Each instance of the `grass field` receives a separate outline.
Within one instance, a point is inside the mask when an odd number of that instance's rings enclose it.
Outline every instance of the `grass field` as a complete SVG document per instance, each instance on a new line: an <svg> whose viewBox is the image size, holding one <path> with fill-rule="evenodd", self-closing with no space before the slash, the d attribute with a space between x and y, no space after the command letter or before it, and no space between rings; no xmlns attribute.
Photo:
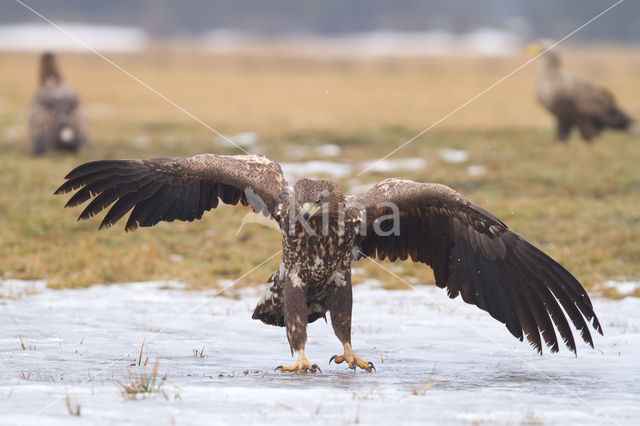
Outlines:
<svg viewBox="0 0 640 426"><path fill-rule="evenodd" d="M438 120L526 61L527 57L336 61L271 52L241 55L212 55L197 50L158 46L141 55L115 56L111 59L223 134L252 131L260 135L256 146L248 148L278 161L304 161L318 158L314 146L333 143L341 148L340 156L324 159L352 165L354 173L339 180L343 189L373 183L390 176L445 183L497 215L572 271L589 289L596 289L606 280L640 279L640 141L628 135L607 133L591 147L574 138L569 145L554 144L550 119L532 97L537 65L532 64L404 148L392 158L423 158L427 165L422 169L356 175L364 162L376 159ZM219 286L219 279L236 279L279 250L280 237L272 230L251 224L235 235L245 211L223 207L196 223L171 223L126 234L121 223L110 230L97 232L98 219L75 223L81 209L63 210L67 197L51 196L70 168L93 159L187 156L202 152L241 153L202 125L98 57L90 55L62 55L62 73L83 95L90 124L92 148L76 157L55 155L43 158L30 158L26 121L27 106L36 82L36 56L27 54L0 54L0 241L0 273L3 278L47 278L51 287L74 287L94 284L166 279L182 280L195 288ZM566 54L566 63L575 73L610 87L629 112L640 118L640 55L633 49L580 48ZM404 284L365 260L356 266L365 269L355 279L380 278L390 287L404 288ZM422 282L432 282L430 270L422 265L397 264L393 270L405 278L415 276ZM261 284L278 265L278 256L240 280L241 285ZM460 164L443 161L439 155L442 149L464 149L470 157ZM483 166L485 174L469 173L469 166Z"/></svg>

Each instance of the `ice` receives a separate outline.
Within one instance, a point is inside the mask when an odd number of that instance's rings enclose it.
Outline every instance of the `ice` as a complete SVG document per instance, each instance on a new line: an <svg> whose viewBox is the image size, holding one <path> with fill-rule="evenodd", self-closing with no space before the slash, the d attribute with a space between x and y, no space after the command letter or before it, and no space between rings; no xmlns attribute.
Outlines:
<svg viewBox="0 0 640 426"><path fill-rule="evenodd" d="M376 288L380 282L368 278L368 284L354 288L353 346L360 356L375 363L376 373L351 372L342 365L328 364L330 356L342 350L329 325L320 319L310 326L306 352L310 360L319 364L323 373L303 375L276 373L273 367L292 362L284 330L251 320L251 313L262 289L227 290L232 297L215 297L215 291L186 291L176 282L156 282L90 287L85 289L49 290L39 284L3 281L0 286L18 297L0 299L0 355L3 361L0 373L0 424L69 424L74 421L90 424L165 424L260 423L349 424L353 423L508 424L636 424L640 411L640 299L628 298L618 301L596 298L592 301L605 330L604 337L595 334L595 351L579 341L577 358L567 350L541 356L509 334L504 326L479 309L448 298L443 290L429 286L415 290L389 291ZM125 400L112 380L127 382L127 367L137 361L144 340L143 360L148 357L147 373L155 360L159 360L159 375L167 375L164 392L139 401ZM81 405L81 416L77 420L69 415L64 401L67 394L72 406ZM193 353L204 348L204 358ZM140 367L134 366L129 369L137 373Z"/></svg>
<svg viewBox="0 0 640 426"><path fill-rule="evenodd" d="M19 24L0 26L0 51L36 51L40 52L46 50L87 52L87 48L82 44L58 29L47 23L23 23ZM147 35L143 30L133 27L61 22L56 24L82 42L101 52L111 52L134 53L141 51L147 46Z"/></svg>

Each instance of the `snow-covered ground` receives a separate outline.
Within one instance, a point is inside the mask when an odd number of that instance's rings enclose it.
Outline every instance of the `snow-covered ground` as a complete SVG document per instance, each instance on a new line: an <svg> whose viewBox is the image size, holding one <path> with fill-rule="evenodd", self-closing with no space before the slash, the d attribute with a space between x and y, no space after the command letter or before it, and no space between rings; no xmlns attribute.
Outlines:
<svg viewBox="0 0 640 426"><path fill-rule="evenodd" d="M577 358L567 351L540 356L510 336L505 328L485 313L458 300L449 300L441 289L421 286L418 290L386 291L364 284L354 289L353 344L359 354L376 365L376 373L351 372L342 365L327 365L330 356L342 350L329 325L320 320L310 326L306 355L322 367L322 373L302 375L274 372L275 366L292 362L283 329L264 325L249 318L259 294L254 290L239 291L234 297L210 297L215 293L183 290L177 283L140 283L58 291L46 289L42 282L0 281L0 357L0 424L153 424L272 423L388 424L392 422L444 424L635 424L640 416L640 299L630 297L617 301L595 298L594 304L606 334L595 338L596 350L579 344ZM163 393L141 400L125 400L113 381L127 382L127 367L137 361L141 342L145 341L142 359L149 358L148 373L154 361L159 359L159 375L167 375ZM68 394L71 407L81 406L81 417L68 415L65 399ZM204 346L204 357L193 356ZM140 372L135 365L129 371Z"/></svg>

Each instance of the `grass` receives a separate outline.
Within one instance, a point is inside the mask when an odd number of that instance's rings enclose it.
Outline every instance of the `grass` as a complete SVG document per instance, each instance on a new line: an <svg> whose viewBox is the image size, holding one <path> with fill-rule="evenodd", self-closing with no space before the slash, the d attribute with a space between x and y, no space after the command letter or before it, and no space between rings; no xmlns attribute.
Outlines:
<svg viewBox="0 0 640 426"><path fill-rule="evenodd" d="M156 280L180 280L195 288L217 288L219 279L236 279L280 249L280 236L272 230L250 223L236 236L245 210L223 206L194 223L167 223L130 233L122 232L123 223L98 233L99 218L76 223L81 208L63 210L67 197L51 196L67 172L80 163L96 159L187 156L203 152L240 153L209 130L97 58L89 55L66 55L61 58L64 75L83 95L91 126L92 148L76 157L56 155L40 158L30 158L25 115L35 78L35 55L0 53L0 151L0 277L24 279L46 278L52 288L80 287L93 284ZM341 146L341 156L325 160L351 163L357 173L363 162L381 157L503 76L528 58L441 58L388 61L327 61L306 57L255 55L216 55L157 47L141 55L112 57L115 61L224 134L252 130L261 135L258 144L264 154L277 161L303 161L317 158L313 146L330 143ZM640 279L640 141L624 134L608 133L591 146L574 139L567 145L554 144L550 120L532 98L536 64L516 75L397 153L393 158L419 157L428 161L424 170L392 172L392 176L447 184L489 210L571 270L590 289L600 289L604 280ZM636 78L640 57L634 50L614 49L593 54L579 50L568 53L567 61L576 73L610 86L630 113L640 116L640 81ZM377 277L389 288L406 288L405 284L366 261L359 262L354 281ZM418 277L420 282L432 283L431 273L422 265L405 264L387 265L403 278ZM278 256L239 281L239 286L262 284L278 264ZM346 192L351 186L378 182L390 174L368 173L356 178L355 174L338 182ZM443 148L465 149L470 159L460 165L443 162L438 153ZM477 177L466 173L470 165L482 165L488 172ZM615 289L607 289L609 297L617 297Z"/></svg>
<svg viewBox="0 0 640 426"><path fill-rule="evenodd" d="M167 379L166 375L159 378L158 372L159 360L156 360L151 371L147 372L143 366L137 374L129 370L128 371L128 383L123 383L119 381L113 380L113 382L120 390L125 399L130 399L132 400L141 399L158 394L162 395L166 398L168 397L164 391L163 386Z"/></svg>

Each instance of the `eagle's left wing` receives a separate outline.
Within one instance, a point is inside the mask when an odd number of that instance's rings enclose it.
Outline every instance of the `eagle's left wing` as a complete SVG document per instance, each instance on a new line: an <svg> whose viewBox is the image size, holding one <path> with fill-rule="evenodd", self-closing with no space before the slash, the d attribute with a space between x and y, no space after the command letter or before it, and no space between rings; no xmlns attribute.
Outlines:
<svg viewBox="0 0 640 426"><path fill-rule="evenodd" d="M257 155L231 155L201 154L189 158L136 160L108 160L89 162L77 167L66 176L67 181L56 190L55 194L62 194L77 190L67 203L67 207L77 206L95 197L80 215L79 219L87 219L106 209L110 209L99 227L109 227L131 211L125 227L126 231L135 230L138 226L150 227L161 221L191 221L202 218L203 212L217 208L219 200L228 205L250 205L256 211L275 218L280 204L286 201L287 184L279 164Z"/></svg>
<svg viewBox="0 0 640 426"><path fill-rule="evenodd" d="M362 255L393 261L411 259L428 265L433 269L437 286L447 289L449 297L454 298L460 293L465 302L476 305L504 324L513 335L522 341L523 333L538 352L542 352L541 335L553 353L558 350L558 340L554 331L554 323L568 348L576 352L574 339L563 309L580 332L584 341L593 347L593 342L585 318L598 332L602 330L585 289L566 269L514 232L488 211L474 204L455 191L443 185L420 183L404 180L386 179L361 197L348 197L347 206L360 209L366 222L366 235L361 235L356 243ZM394 208L399 219L395 233L393 227Z"/></svg>

